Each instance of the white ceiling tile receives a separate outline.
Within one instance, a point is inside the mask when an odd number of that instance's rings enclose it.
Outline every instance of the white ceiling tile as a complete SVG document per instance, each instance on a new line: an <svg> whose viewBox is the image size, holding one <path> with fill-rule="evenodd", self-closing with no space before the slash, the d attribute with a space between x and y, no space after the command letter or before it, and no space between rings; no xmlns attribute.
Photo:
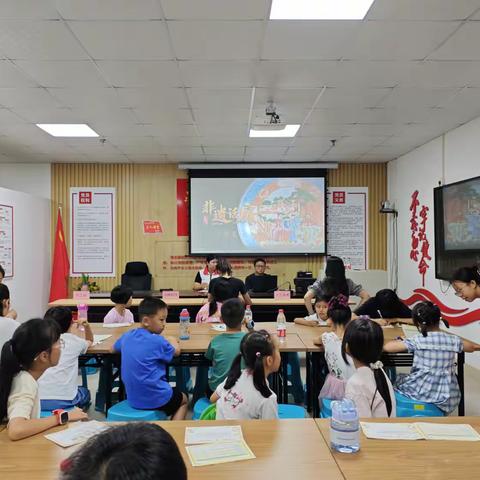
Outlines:
<svg viewBox="0 0 480 480"><path fill-rule="evenodd" d="M12 111L20 117L31 123L87 123L88 114L80 113L74 109L53 107L53 108L32 107L27 105L28 106L12 108Z"/></svg>
<svg viewBox="0 0 480 480"><path fill-rule="evenodd" d="M157 88L117 88L116 92L118 96L120 105L127 107L148 107L152 108L154 106L158 108L168 107L187 108L186 98L183 89L179 88L166 88L159 87Z"/></svg>
<svg viewBox="0 0 480 480"><path fill-rule="evenodd" d="M97 64L108 80L110 84L116 87L167 87L182 86L179 70L175 61L98 61Z"/></svg>
<svg viewBox="0 0 480 480"><path fill-rule="evenodd" d="M203 156L202 148L195 146L163 146L164 153L168 155L194 155Z"/></svg>
<svg viewBox="0 0 480 480"><path fill-rule="evenodd" d="M282 147L289 147L292 143L293 138L267 138L269 137L261 138L248 138L247 136L245 144L250 147L264 148L275 147L277 148Z"/></svg>
<svg viewBox="0 0 480 480"><path fill-rule="evenodd" d="M444 104L454 97L458 91L458 88L443 88L421 87L395 87L388 96L385 97L382 102L379 103L378 106L402 108L410 107L415 108L436 107Z"/></svg>
<svg viewBox="0 0 480 480"><path fill-rule="evenodd" d="M0 19L55 19L59 18L58 12L52 2L33 0L2 0L0 3Z"/></svg>
<svg viewBox="0 0 480 480"><path fill-rule="evenodd" d="M157 19L161 18L161 12L157 0L91 0L56 0L57 9L64 19L71 20L140 20Z"/></svg>
<svg viewBox="0 0 480 480"><path fill-rule="evenodd" d="M318 108L342 108L353 107L357 108L372 107L377 105L391 92L391 88L363 88L359 87L353 88L335 88L329 87L324 92L316 106Z"/></svg>
<svg viewBox="0 0 480 480"><path fill-rule="evenodd" d="M166 134L158 137L154 137L157 142L163 146L202 146L204 143L201 137L195 136L178 136ZM230 142L226 141L222 142L225 143L230 144Z"/></svg>
<svg viewBox="0 0 480 480"><path fill-rule="evenodd" d="M210 162L214 162L218 163L223 162L227 163L229 162L233 163L234 162L239 163L244 161L244 156L242 155L214 155L210 154L205 156L206 161Z"/></svg>
<svg viewBox="0 0 480 480"><path fill-rule="evenodd" d="M149 135L161 138L161 143L165 145L166 144L175 145L175 140L179 137L188 137L190 138L197 137L197 132L193 124L187 125L177 125L173 124L165 125L166 124L157 125L153 124L144 126L144 131L148 132L148 136ZM171 142L169 141L171 138ZM186 145L190 145L189 143Z"/></svg>
<svg viewBox="0 0 480 480"><path fill-rule="evenodd" d="M227 122L228 124L245 125L249 117L249 110L245 109L232 109L227 106L224 106L216 104L210 108L194 109L195 120L201 124L220 124L223 122Z"/></svg>
<svg viewBox="0 0 480 480"><path fill-rule="evenodd" d="M177 58L181 59L214 60L245 60L258 58L262 27L262 21L218 21L214 22L202 21L169 21L168 26Z"/></svg>
<svg viewBox="0 0 480 480"><path fill-rule="evenodd" d="M23 123L25 123L25 119L20 116L19 116L14 112L9 109L4 108L0 108L0 125L15 125Z"/></svg>
<svg viewBox="0 0 480 480"><path fill-rule="evenodd" d="M384 0L376 0L370 9L367 16L367 20L462 20L467 18L476 10L480 7L478 0Z"/></svg>
<svg viewBox="0 0 480 480"><path fill-rule="evenodd" d="M205 145L203 148L206 155L210 156L213 155L217 156L221 155L230 156L239 156L243 157L244 151L244 147L240 146L211 146Z"/></svg>
<svg viewBox="0 0 480 480"><path fill-rule="evenodd" d="M100 60L166 60L172 58L166 30L164 23L160 21L118 21L114 22L98 21L73 21L68 24L92 58Z"/></svg>
<svg viewBox="0 0 480 480"><path fill-rule="evenodd" d="M53 108L61 105L44 89L40 88L13 88L9 87L7 88L0 88L0 105L4 107L33 108Z"/></svg>
<svg viewBox="0 0 480 480"><path fill-rule="evenodd" d="M368 21L363 23L359 32L344 53L344 58L358 60L420 60L425 58L461 24L457 22L392 22L388 21L384 22Z"/></svg>
<svg viewBox="0 0 480 480"><path fill-rule="evenodd" d="M152 155L133 154L129 154L127 157L131 162L140 164L145 163L169 163L167 155L162 154Z"/></svg>
<svg viewBox="0 0 480 480"><path fill-rule="evenodd" d="M84 51L66 27L60 21L28 21L0 20L0 52L9 58L14 59L49 60L76 60L88 58Z"/></svg>
<svg viewBox="0 0 480 480"><path fill-rule="evenodd" d="M285 155L282 156L288 160L292 159L309 161L316 160L320 160L320 159L325 151L325 148L317 147L318 148L304 147L298 147L294 146L289 148Z"/></svg>
<svg viewBox="0 0 480 480"><path fill-rule="evenodd" d="M161 0L166 19L185 20L261 20L269 14L268 6L269 2L265 0L243 0L240 2L237 0L205 0L193 2L190 0Z"/></svg>
<svg viewBox="0 0 480 480"><path fill-rule="evenodd" d="M219 147L226 145L239 147L243 148L248 140L244 132L244 136L229 137L221 136L207 136L197 137L198 145L218 146ZM187 140L192 141L192 139L186 138L184 139ZM197 145L196 141L195 143L191 143L191 145ZM246 125L245 130L246 132Z"/></svg>
<svg viewBox="0 0 480 480"><path fill-rule="evenodd" d="M243 89L211 89L189 88L187 92L192 107L202 109L216 108L229 109L250 109L251 89L247 88ZM249 120L247 117L245 121Z"/></svg>
<svg viewBox="0 0 480 480"><path fill-rule="evenodd" d="M172 124L192 123L193 119L189 109L167 108L159 108L156 106L149 107L143 106L141 107L133 108L133 112L140 123L153 124Z"/></svg>
<svg viewBox="0 0 480 480"><path fill-rule="evenodd" d="M308 120L309 124L317 125L321 126L326 125L351 124L358 123L362 121L365 109L354 107L346 107L342 108L320 108L313 110L313 111Z"/></svg>
<svg viewBox="0 0 480 480"><path fill-rule="evenodd" d="M220 124L205 124L201 123L198 125L198 129L201 136L213 136L226 137L231 136L238 137L243 135L247 138L247 118L244 124L230 124L227 122Z"/></svg>
<svg viewBox="0 0 480 480"><path fill-rule="evenodd" d="M251 159L260 158L258 159L272 158L279 157L283 155L288 147L284 146L255 147L247 146L245 154L245 158Z"/></svg>
<svg viewBox="0 0 480 480"><path fill-rule="evenodd" d="M116 121L114 120L110 121L103 119L99 120L90 120L89 125L103 137L117 137L121 136L128 137L144 137L150 135L150 132L147 126L135 124L132 121L128 122L126 118L121 121Z"/></svg>
<svg viewBox="0 0 480 480"><path fill-rule="evenodd" d="M293 144L294 147L326 150L332 146L331 139L330 137L323 137L317 136L319 137L295 137Z"/></svg>
<svg viewBox="0 0 480 480"><path fill-rule="evenodd" d="M87 87L77 86L72 88L49 88L48 90L63 106L70 107L94 108L97 109L105 105L114 106L119 106L119 100L114 89L106 87L105 88Z"/></svg>
<svg viewBox="0 0 480 480"><path fill-rule="evenodd" d="M442 45L429 56L428 59L449 60L480 60L480 50L477 48L480 41L480 22L474 21L476 22L468 22L464 25Z"/></svg>
<svg viewBox="0 0 480 480"><path fill-rule="evenodd" d="M98 70L92 62L88 60L84 61L36 61L30 60L26 61L20 60L14 61L18 67L25 72L40 85L44 87L66 87L79 86L86 87L90 86L95 87L106 87L107 83L102 77Z"/></svg>
<svg viewBox="0 0 480 480"><path fill-rule="evenodd" d="M21 70L15 64L8 60L0 60L0 87L17 87L17 88L38 86L38 84Z"/></svg>
<svg viewBox="0 0 480 480"><path fill-rule="evenodd" d="M214 88L228 88L251 87L255 84L255 63L251 61L191 61L182 61L178 63L182 79L184 83L187 87Z"/></svg>
<svg viewBox="0 0 480 480"><path fill-rule="evenodd" d="M267 103L272 101L280 108L292 107L296 109L308 109L312 107L317 97L321 93L321 89L291 89L269 88L257 88L255 92L255 106L264 108Z"/></svg>
<svg viewBox="0 0 480 480"><path fill-rule="evenodd" d="M316 136L327 137L333 139L348 135L351 130L353 126L352 124L328 124L322 123L318 124L312 123L307 123L300 128L299 135L301 137L318 137Z"/></svg>
<svg viewBox="0 0 480 480"><path fill-rule="evenodd" d="M361 25L360 21L270 21L267 25L262 55L262 59L322 59L327 60L343 58L349 45L355 37Z"/></svg>
<svg viewBox="0 0 480 480"><path fill-rule="evenodd" d="M294 106L290 105L286 105L281 104L280 106L277 106L276 112L279 116L281 122L291 124L302 124L304 121L310 109L311 108L298 108ZM270 117L266 116L265 109L265 105L254 109L252 117L252 124L261 124L270 123ZM247 113L247 119L248 117L248 111Z"/></svg>

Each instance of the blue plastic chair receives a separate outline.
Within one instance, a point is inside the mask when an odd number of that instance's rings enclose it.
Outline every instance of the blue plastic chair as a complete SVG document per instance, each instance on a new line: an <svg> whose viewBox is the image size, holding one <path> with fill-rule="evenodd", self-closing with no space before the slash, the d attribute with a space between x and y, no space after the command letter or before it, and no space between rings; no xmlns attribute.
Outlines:
<svg viewBox="0 0 480 480"><path fill-rule="evenodd" d="M131 406L127 399L114 405L107 411L107 421L112 422L139 421L152 421L167 420L167 415L163 411L157 410L146 410L136 409Z"/></svg>
<svg viewBox="0 0 480 480"><path fill-rule="evenodd" d="M320 418L331 418L332 414L332 411L331 404L333 400L328 398L323 398L321 399L320 412Z"/></svg>
<svg viewBox="0 0 480 480"><path fill-rule="evenodd" d="M195 420L199 420L204 410L212 405L207 397L203 397L201 398L195 402L193 410L193 415L192 419Z"/></svg>
<svg viewBox="0 0 480 480"><path fill-rule="evenodd" d="M300 406L288 404L278 404L278 411L279 419L302 419L306 418L307 414L306 410Z"/></svg>
<svg viewBox="0 0 480 480"><path fill-rule="evenodd" d="M438 417L445 416L444 412L435 405L431 403L426 403L411 399L395 391L396 405L396 413L397 417Z"/></svg>
<svg viewBox="0 0 480 480"><path fill-rule="evenodd" d="M303 383L301 378L300 369L300 361L298 353L292 352L287 354L287 372L288 392L294 397L294 402L299 404L304 402L305 397L304 396Z"/></svg>

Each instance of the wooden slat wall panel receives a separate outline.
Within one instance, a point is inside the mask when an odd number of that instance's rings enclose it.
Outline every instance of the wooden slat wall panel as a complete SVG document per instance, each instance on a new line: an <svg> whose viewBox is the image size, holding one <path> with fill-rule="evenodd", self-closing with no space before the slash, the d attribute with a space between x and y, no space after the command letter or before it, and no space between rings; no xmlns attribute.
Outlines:
<svg viewBox="0 0 480 480"><path fill-rule="evenodd" d="M369 269L387 270L387 216L379 213L380 201L387 199L387 167L385 163L378 163L376 164L340 164L338 170L329 170L328 181L328 186L342 186L346 187L363 186L367 186L369 190Z"/></svg>
<svg viewBox="0 0 480 480"><path fill-rule="evenodd" d="M176 237L176 178L184 178L186 173L177 169L174 165L150 164L146 165L118 164L53 164L52 169L52 237L53 240L58 205L62 203L65 234L69 246L70 211L69 188L76 186L94 186L116 187L117 199L116 238L116 257L117 279L97 278L102 290L108 290L118 284L126 262L133 260L143 260L148 263L154 279L154 288L167 287L182 289L190 288L194 279L191 271L170 271L164 268L163 262L168 262L171 255L186 255L188 251L188 237ZM329 171L327 182L329 186L369 186L369 259L370 269L386 269L386 217L378 213L380 201L386 198L387 182L385 164L341 164L338 170ZM316 276L323 265L323 256L310 256L303 258L279 258L276 264L272 266L272 272L279 275L279 283L293 279L298 270L311 270ZM142 220L160 220L164 228L164 233L160 236L144 236L142 230ZM236 276L243 277L251 272L249 268L235 270ZM70 284L75 286L79 280L73 279Z"/></svg>

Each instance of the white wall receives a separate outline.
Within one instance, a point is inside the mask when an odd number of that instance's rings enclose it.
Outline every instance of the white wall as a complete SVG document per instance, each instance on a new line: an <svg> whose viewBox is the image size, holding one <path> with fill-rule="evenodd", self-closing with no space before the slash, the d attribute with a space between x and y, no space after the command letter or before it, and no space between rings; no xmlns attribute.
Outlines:
<svg viewBox="0 0 480 480"><path fill-rule="evenodd" d="M4 281L10 290L12 308L18 311L18 320L24 321L34 317L42 316L47 306L49 293L51 269L50 258L50 200L16 191L0 188L0 203L13 206L14 224L14 277Z"/></svg>
<svg viewBox="0 0 480 480"><path fill-rule="evenodd" d="M429 290L446 305L455 308L468 308L472 310L480 308L480 299L468 304L455 296L451 287L444 294L445 286L435 279L434 250L433 188L438 186L438 182L449 183L480 175L480 117L440 137L389 163L388 168L388 198L394 202L399 213L398 218L398 249L399 259L398 291L401 298L409 297L414 289L422 286L417 266L410 258L411 233L410 228L410 212L411 194L418 189L420 203L430 208L427 226L427 237L430 243L430 254L432 258L425 280L425 288ZM476 321L468 325L450 329L456 334L480 343L480 322ZM480 369L480 353L467 355L467 362ZM389 247L391 251L391 233L390 231Z"/></svg>
<svg viewBox="0 0 480 480"><path fill-rule="evenodd" d="M6 164L0 163L0 187L23 192L45 198L51 198L51 168L50 164Z"/></svg>

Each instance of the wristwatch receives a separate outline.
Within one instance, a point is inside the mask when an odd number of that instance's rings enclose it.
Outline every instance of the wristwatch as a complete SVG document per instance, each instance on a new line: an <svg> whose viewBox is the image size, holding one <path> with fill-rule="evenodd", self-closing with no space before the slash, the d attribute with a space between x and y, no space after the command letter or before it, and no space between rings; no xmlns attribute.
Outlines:
<svg viewBox="0 0 480 480"><path fill-rule="evenodd" d="M59 424L59 425L63 425L67 423L68 423L69 418L68 411L66 411L62 409L57 409L52 411L52 414L57 416L57 417Z"/></svg>

